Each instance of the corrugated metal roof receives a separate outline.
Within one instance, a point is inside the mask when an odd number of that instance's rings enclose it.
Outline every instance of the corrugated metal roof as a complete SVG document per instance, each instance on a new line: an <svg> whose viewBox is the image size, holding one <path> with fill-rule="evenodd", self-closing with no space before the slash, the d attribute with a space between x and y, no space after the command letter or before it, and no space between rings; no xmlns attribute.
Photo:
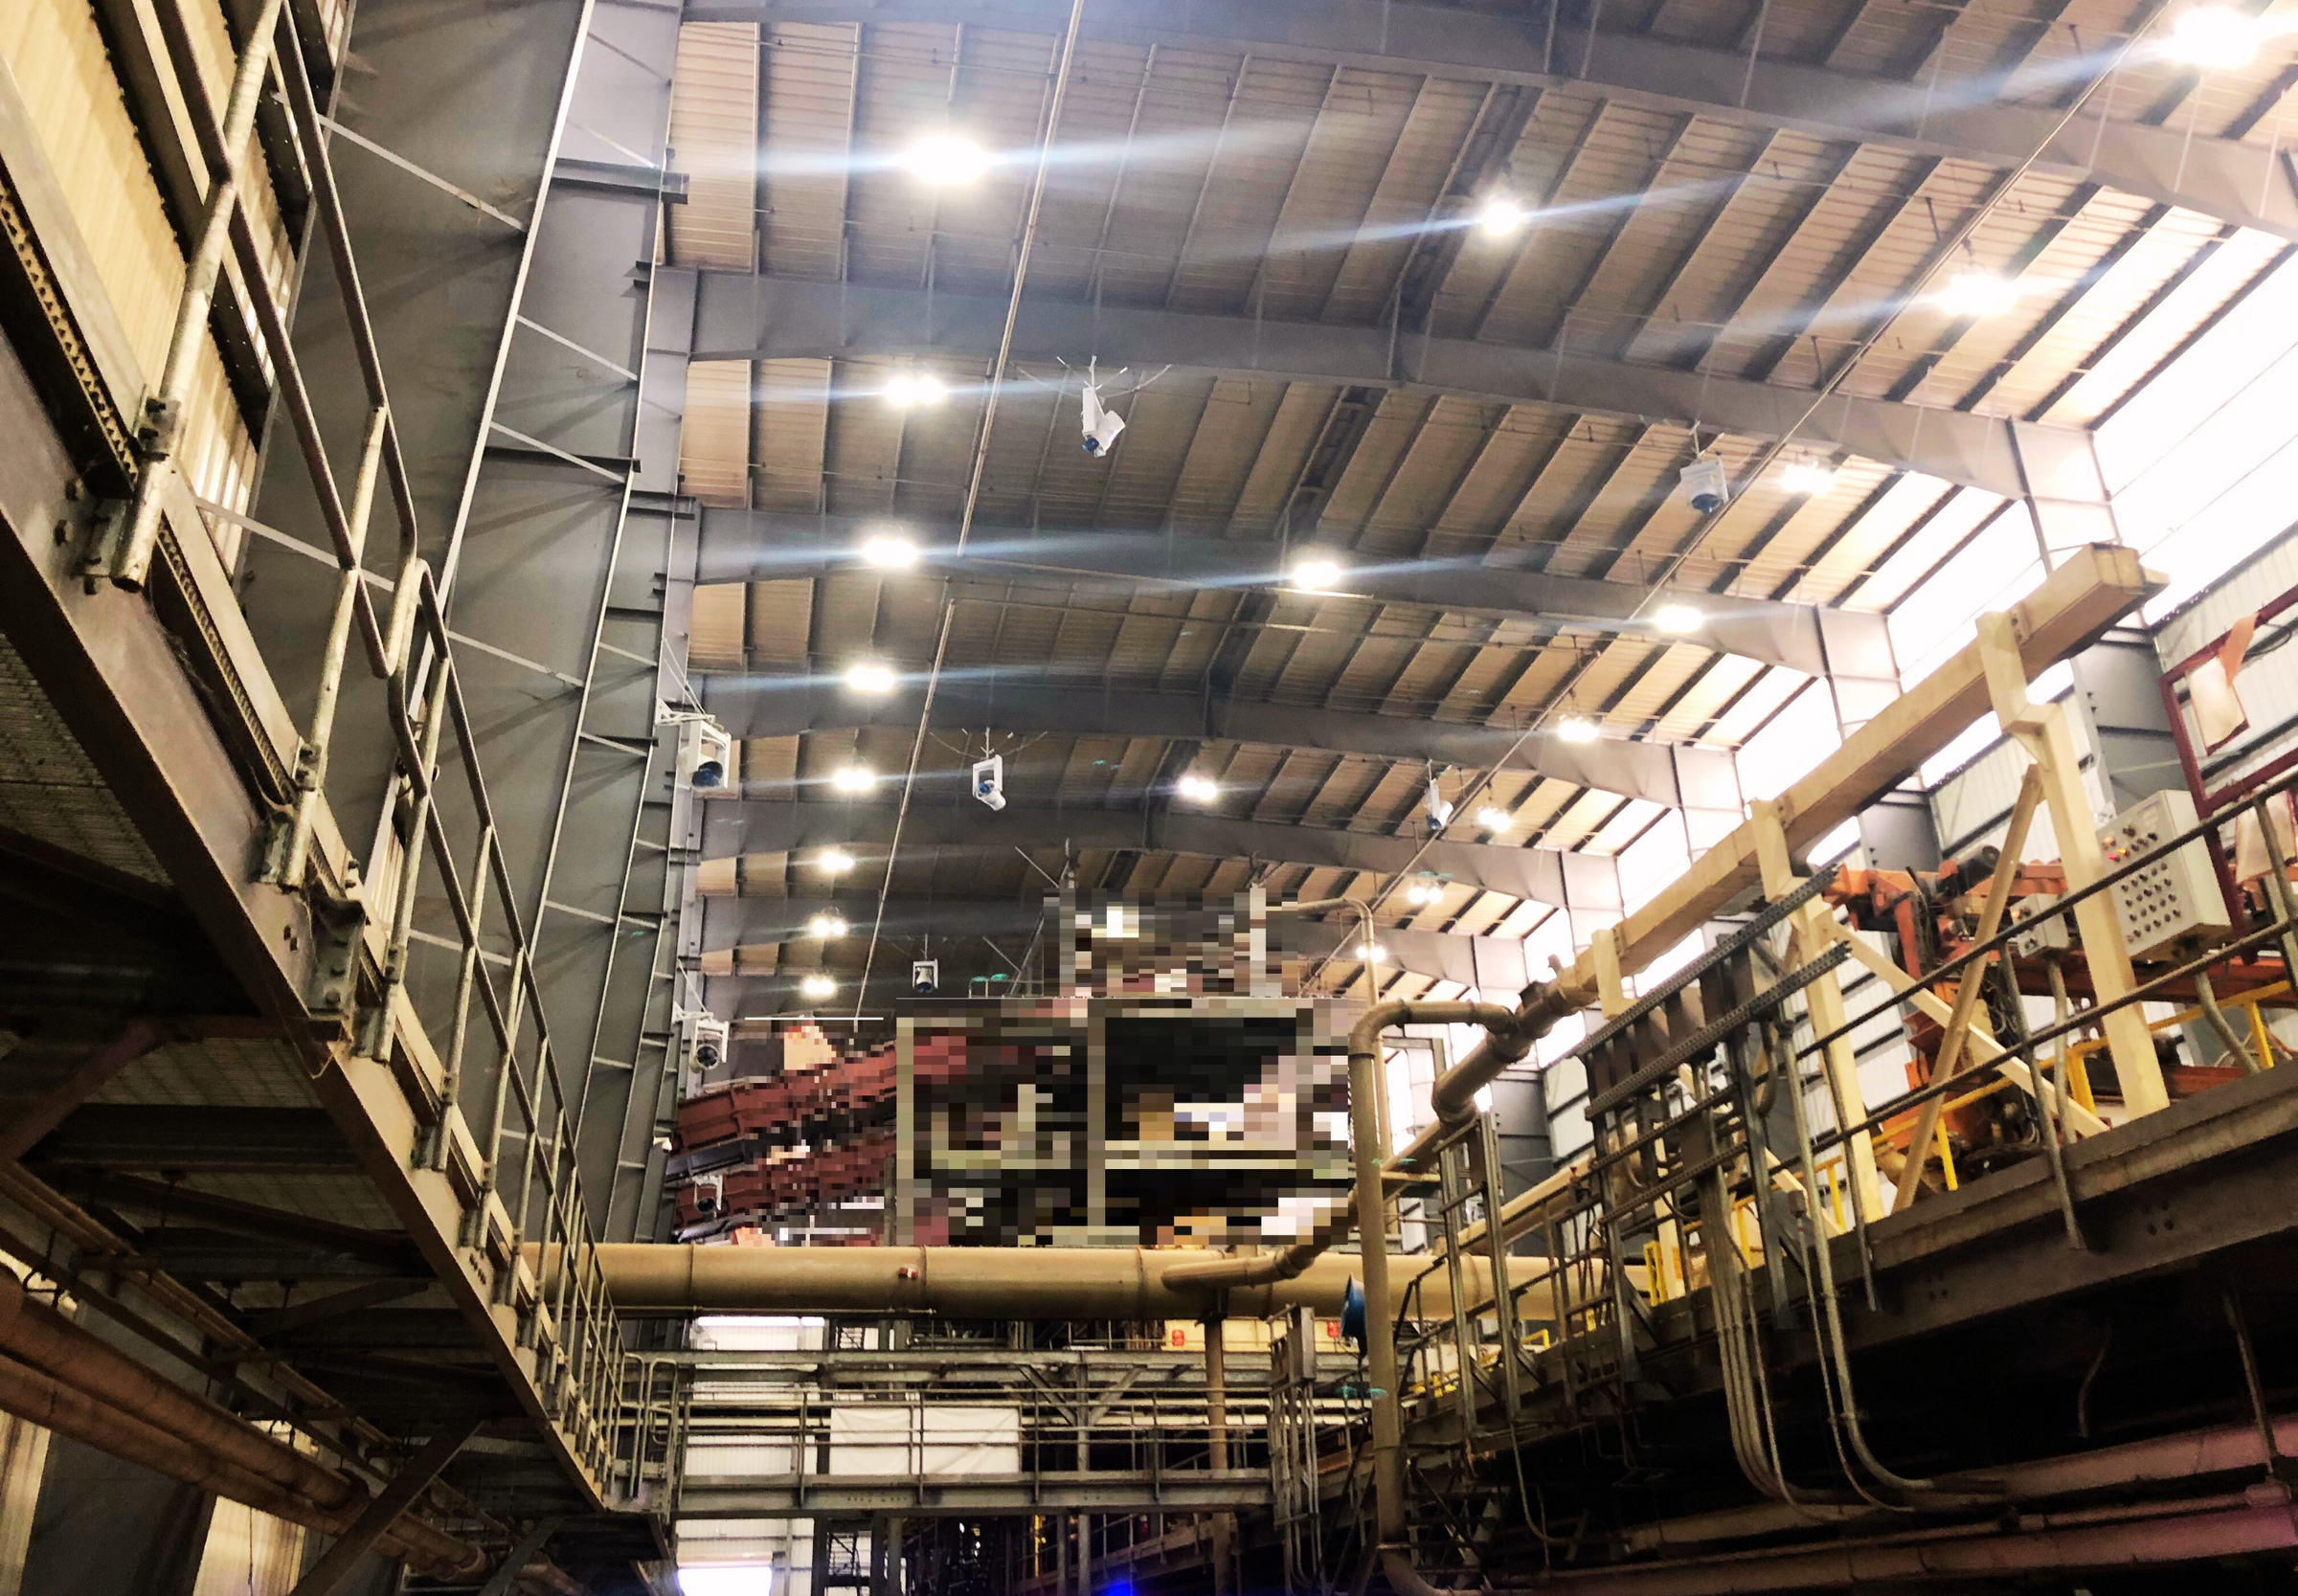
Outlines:
<svg viewBox="0 0 2298 1596"><path fill-rule="evenodd" d="M757 151L759 146L758 29L755 24L691 23L681 26L671 101L668 142L689 182L687 203L667 207L671 262L675 265L750 270L756 234Z"/></svg>
<svg viewBox="0 0 2298 1596"><path fill-rule="evenodd" d="M2096 419L2263 270L2281 242L2040 169L2007 184L2000 167L1754 126L1724 107L1656 110L1575 82L1523 90L1353 61L1336 68L1230 49L1083 41L1055 142L1089 158L1052 165L1029 285L1044 297L1393 329L1403 355L1420 332L1521 348L1528 363L1565 351L1770 384L1791 393L1840 378L1843 393L2077 425ZM1796 495L1771 471L1706 524L1670 494L1696 443L1745 468L1765 453L1758 438L1380 386L1177 371L1116 399L1130 428L1106 461L1075 448L1076 376L1054 366L1014 372L986 445L978 525L1064 535L1118 528L1312 545L1362 561L1504 554L1553 573L1885 610L1953 552L1998 501L1860 459L1839 460L1826 491ZM1111 592L1007 571L959 593L945 665L1110 687L1147 687L1513 726L1565 706L1600 717L1615 734L1734 746L1758 731L1804 679L1683 641L1559 632L1553 624L1267 590ZM759 248L768 274L1003 297L1056 51L1051 34L892 21L772 27L763 45ZM972 469L984 371L916 351L955 391L944 406L900 412L867 401L897 370L876 359L758 376L754 430L688 442L689 481L770 507L953 521ZM1880 93L1953 94L1975 74L2035 68L1997 93L2044 107L2129 21L2103 0L2073 0L2048 16L1876 0L1770 0L1754 22L1738 0L1640 0L1604 9L1601 26L1873 76ZM1384 828L1414 823L1419 770L1315 751L1212 745L1195 753L1261 819ZM2287 50L2207 77L2134 56L2103 101L2107 117L2277 144ZM820 579L795 626L923 668L943 597L931 576L842 573ZM1113 726L1109 737L1037 739L1008 764L1016 800L1134 805L1180 755ZM1496 784L1528 842L1617 843L1635 830L1614 798L1511 775ZM1975 322L1904 300L1932 269L2004 271L2025 290L2009 312ZM1008 155L973 187L917 185L893 159L915 138L948 128ZM1514 238L1423 223L1498 186L1548 213ZM854 745L813 736L748 769L813 775ZM907 765L907 734L870 731L861 741L882 771ZM1138 880L1194 877L1160 863Z"/></svg>

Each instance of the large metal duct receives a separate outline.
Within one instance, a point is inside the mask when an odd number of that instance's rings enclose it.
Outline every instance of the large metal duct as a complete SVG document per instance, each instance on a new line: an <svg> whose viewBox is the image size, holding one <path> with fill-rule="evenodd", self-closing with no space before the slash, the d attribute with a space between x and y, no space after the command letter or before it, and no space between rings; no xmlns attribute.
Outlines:
<svg viewBox="0 0 2298 1596"><path fill-rule="evenodd" d="M1201 1250L1101 1248L762 1248L642 1244L603 1244L595 1249L611 1299L623 1313L707 1312L757 1314L915 1313L968 1318L1204 1318L1212 1299L1205 1289L1172 1282L1172 1270L1205 1262ZM1356 1255L1326 1254L1288 1280L1228 1291L1226 1309L1231 1316L1266 1318L1302 1305L1325 1316L1340 1313L1345 1284L1361 1270ZM1430 1316L1450 1315L1452 1293L1442 1256L1395 1259L1392 1276L1396 1293L1419 1281L1418 1311ZM1488 1300L1492 1285L1488 1260L1463 1259L1472 1292ZM556 1272L553 1254L537 1258L548 1285ZM1545 1309L1537 1291L1526 1311L1538 1317Z"/></svg>
<svg viewBox="0 0 2298 1596"><path fill-rule="evenodd" d="M0 1362L0 1408L130 1462L322 1532L338 1536L352 1524L370 1500L364 1488L219 1407L175 1386L29 1295L15 1277L0 1270L0 1350L28 1367ZM487 1554L407 1514L385 1534L383 1548L441 1580L475 1578L488 1566Z"/></svg>

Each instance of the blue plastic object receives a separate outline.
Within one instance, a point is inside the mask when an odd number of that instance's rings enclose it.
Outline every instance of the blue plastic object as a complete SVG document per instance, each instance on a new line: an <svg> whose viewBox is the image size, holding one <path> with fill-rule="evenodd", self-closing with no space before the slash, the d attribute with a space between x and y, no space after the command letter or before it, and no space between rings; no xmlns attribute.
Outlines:
<svg viewBox="0 0 2298 1596"><path fill-rule="evenodd" d="M1353 1342L1361 1352L1366 1344L1365 1298L1360 1283L1352 1276L1345 1284L1340 1319L1340 1331L1343 1337Z"/></svg>

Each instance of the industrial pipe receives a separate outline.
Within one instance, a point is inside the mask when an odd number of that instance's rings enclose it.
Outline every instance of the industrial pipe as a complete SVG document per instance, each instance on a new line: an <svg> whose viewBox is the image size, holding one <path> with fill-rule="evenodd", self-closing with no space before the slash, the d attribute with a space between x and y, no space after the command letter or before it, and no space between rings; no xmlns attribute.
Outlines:
<svg viewBox="0 0 2298 1596"><path fill-rule="evenodd" d="M1276 1289L1318 1265L1322 1250L1345 1232L1350 1207L1360 1235L1369 1383L1376 1521L1385 1572L1404 1596L1434 1596L1433 1588L1413 1570L1404 1544L1406 1522L1399 1382L1393 1333L1394 1310L1386 1235L1386 1171L1419 1169L1475 1118L1475 1094L1525 1053L1561 1015L1577 1007L1553 985L1543 985L1520 1011L1492 1003L1391 1001L1373 1005L1352 1025L1347 1043L1355 1184L1336 1222L1278 1253L1184 1266L1168 1276L1171 1284L1216 1290ZM1386 1091L1380 1037L1392 1026L1413 1023L1467 1023L1484 1026L1487 1039L1436 1081L1431 1095L1436 1117L1406 1149L1386 1159L1378 1124ZM1481 1293L1489 1299L1492 1276L1487 1263ZM1420 1261L1424 1282L1438 1259Z"/></svg>
<svg viewBox="0 0 2298 1596"><path fill-rule="evenodd" d="M2271 1462L2257 1426L2245 1424L2152 1438L2098 1450L1983 1469L1969 1474L1941 1474L1935 1483L1945 1492L1970 1491L1970 1505L1998 1518L2007 1503L2033 1503L2062 1496L2170 1487L2186 1489L2204 1477L2254 1473ZM1769 1501L1627 1527L1622 1540L1631 1554L1713 1545L1809 1530L1820 1516L1836 1522L1894 1517L1898 1510L1868 1503L1831 1506ZM2298 1456L2298 1415L2274 1420L2275 1457Z"/></svg>
<svg viewBox="0 0 2298 1596"><path fill-rule="evenodd" d="M1559 1571L1541 1588L1603 1596L1718 1596L1923 1581L1960 1582L2096 1568L2160 1565L2298 1548L2298 1527L2288 1504L2230 1506L2214 1500L2174 1517L2133 1509L2131 1518L2117 1523L2076 1522L2012 1533L1975 1532L1894 1540L1850 1541L1586 1572ZM1408 1596L1420 1596L1431 1587L1422 1582L1398 1587Z"/></svg>
<svg viewBox="0 0 2298 1596"><path fill-rule="evenodd" d="M112 1406L36 1369L0 1358L0 1410L175 1481L234 1500L262 1513L329 1535L341 1535L356 1519L358 1510L328 1509L308 1497L247 1471L152 1423ZM376 1548L383 1556L405 1559L415 1569L442 1581L477 1578L489 1565L486 1554L410 1516L402 1516L386 1533Z"/></svg>
<svg viewBox="0 0 2298 1596"><path fill-rule="evenodd" d="M310 1501L272 1482L253 1475L127 1412L110 1406L35 1369L0 1358L0 1410L118 1458L128 1460L168 1477L278 1517L301 1521L325 1517Z"/></svg>
<svg viewBox="0 0 2298 1596"><path fill-rule="evenodd" d="M1377 1058L1379 1034L1392 1025L1410 1023L1472 1023L1486 1026L1489 1039L1435 1084L1446 1089L1473 1060L1483 1066L1490 1048L1490 1073L1455 1095L1466 1099L1473 1118L1475 1092L1530 1047L1530 1041L1549 1028L1543 1024L1518 1043L1519 1014L1500 1004L1459 1002L1396 1002L1376 1004L1352 1026L1349 1040L1352 1141L1361 1148L1380 1150L1377 1098L1358 1089L1355 1061L1362 1055ZM1202 1290L1228 1290L1266 1286L1295 1279L1329 1247L1345 1236L1353 1221L1362 1226L1366 1212L1378 1213L1385 1198L1378 1173L1371 1179L1376 1201L1370 1210L1363 1208L1363 1165L1360 1158L1357 1186L1329 1221L1304 1239L1275 1252L1186 1265L1167 1276L1172 1284ZM1413 1148L1442 1146L1432 1128L1414 1140ZM1393 1168L1412 1169L1402 1153L1388 1163ZM1506 1033L1509 1043L1495 1049L1490 1037Z"/></svg>
<svg viewBox="0 0 2298 1596"><path fill-rule="evenodd" d="M1226 1314L1218 1309L1204 1321L1208 1469L1217 1473L1226 1472L1229 1465L1228 1439L1226 1360ZM1234 1515L1217 1513L1210 1517L1214 1596L1228 1596L1233 1588L1231 1562L1235 1521ZM1081 1546L1081 1559L1091 1550Z"/></svg>
<svg viewBox="0 0 2298 1596"><path fill-rule="evenodd" d="M51 1421L10 1405L13 1401L62 1416L55 1427L97 1448L188 1483L202 1485L271 1514L336 1535L349 1527L370 1499L365 1490L329 1468L253 1427L233 1414L179 1388L31 1296L14 1275L0 1270L0 1350L31 1367L8 1370L0 1388L0 1405L37 1424ZM415 1564L441 1578L473 1578L488 1564L484 1553L408 1514L386 1536ZM88 1405L59 1399L47 1385L69 1389ZM79 1426L84 1434L64 1427L65 1422Z"/></svg>
<svg viewBox="0 0 2298 1596"><path fill-rule="evenodd" d="M1204 1292L1173 1277L1182 1270L1205 1267L1202 1250L1178 1248L920 1247L763 1248L638 1243L591 1248L615 1308L623 1313L921 1314L981 1319L1051 1318L1199 1319L1208 1303ZM1355 1257L1333 1254L1278 1282L1229 1292L1228 1311L1238 1317L1270 1317L1301 1306L1326 1317L1339 1315L1347 1283L1358 1272ZM1452 1293L1441 1255L1401 1260L1421 1290L1424 1315L1449 1317ZM529 1244L525 1253L549 1291L556 1278L558 1248ZM1489 1260L1468 1259L1469 1290L1488 1296L1493 1284Z"/></svg>

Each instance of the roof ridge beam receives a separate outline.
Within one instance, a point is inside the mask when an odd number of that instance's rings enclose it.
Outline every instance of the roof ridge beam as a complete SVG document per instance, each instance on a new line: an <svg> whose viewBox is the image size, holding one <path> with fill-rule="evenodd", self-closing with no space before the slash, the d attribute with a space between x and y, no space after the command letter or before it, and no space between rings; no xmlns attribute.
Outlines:
<svg viewBox="0 0 2298 1596"><path fill-rule="evenodd" d="M1090 348L1110 366L1164 366L1200 374L1426 393L1703 429L1760 438L1789 438L2012 498L2022 490L2009 419L1838 393L1815 407L1809 390L1619 360L1442 337L1394 338L1386 326L1279 321L1033 298L1026 299L1014 333L1013 360L1048 364ZM993 297L705 271L698 274L695 361L925 356L984 363L996 356L1005 304ZM2022 431L2082 441L2085 433L2025 424Z"/></svg>
<svg viewBox="0 0 2298 1596"><path fill-rule="evenodd" d="M1121 850L1265 862L1393 876L1417 860L1414 872L1444 876L1463 886L1562 908L1566 895L1566 860L1582 857L1557 849L1440 839L1425 845L1417 838L1241 819L1196 812L1053 808L989 810L969 803L963 807L912 805L903 822L902 856L906 865L948 854L1010 856L1011 849ZM890 843L896 813L892 804L826 804L752 799L743 801L739 832L743 858L784 855L832 845L867 850ZM737 896L740 871L714 858L701 861L698 889L704 896Z"/></svg>
<svg viewBox="0 0 2298 1596"><path fill-rule="evenodd" d="M2089 182L2298 241L2298 195L2276 175L2276 150L2226 139L2188 136L2184 129L2081 116L2059 127L2062 110L2010 102L2030 88L2065 87L2058 63L2042 63L1970 82L1986 93L1971 104L1930 93L1927 83L1881 78L1643 35L1561 30L1555 45L1564 72L1551 71L1543 11L1512 16L1429 5L1362 0L1194 0L1187 7L1093 7L1085 15L1084 37L1103 42L1248 52L1255 58L1430 75L1470 82L1589 87L1620 102L2010 168L2042 148L2038 173ZM687 19L758 22L943 22L1053 33L1062 19L1045 7L999 0L690 0Z"/></svg>

